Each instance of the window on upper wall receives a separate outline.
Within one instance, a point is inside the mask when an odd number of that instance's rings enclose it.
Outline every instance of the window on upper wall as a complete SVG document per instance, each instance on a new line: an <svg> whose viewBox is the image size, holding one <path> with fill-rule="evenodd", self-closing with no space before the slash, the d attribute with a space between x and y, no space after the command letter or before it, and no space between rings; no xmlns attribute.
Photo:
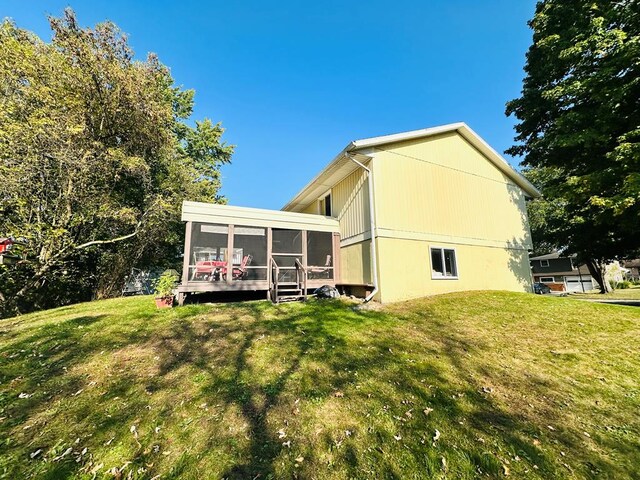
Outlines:
<svg viewBox="0 0 640 480"><path fill-rule="evenodd" d="M322 201L323 210L323 214L328 217L332 216L332 215L331 194L327 194Z"/></svg>
<svg viewBox="0 0 640 480"><path fill-rule="evenodd" d="M457 279L458 275L457 268L456 253L454 249L450 249L435 247L430 247L431 259L431 267L432 279Z"/></svg>
<svg viewBox="0 0 640 480"><path fill-rule="evenodd" d="M547 260L540 260L540 266L543 267L548 267L549 265L549 261Z"/></svg>

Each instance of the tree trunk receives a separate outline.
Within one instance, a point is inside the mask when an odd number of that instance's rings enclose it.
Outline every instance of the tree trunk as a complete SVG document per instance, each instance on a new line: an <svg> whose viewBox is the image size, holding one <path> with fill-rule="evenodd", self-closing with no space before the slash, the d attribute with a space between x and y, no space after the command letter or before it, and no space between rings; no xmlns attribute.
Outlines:
<svg viewBox="0 0 640 480"><path fill-rule="evenodd" d="M611 288L605 278L606 265L603 259L588 259L585 263L591 275L597 282L601 294L607 293L611 291Z"/></svg>

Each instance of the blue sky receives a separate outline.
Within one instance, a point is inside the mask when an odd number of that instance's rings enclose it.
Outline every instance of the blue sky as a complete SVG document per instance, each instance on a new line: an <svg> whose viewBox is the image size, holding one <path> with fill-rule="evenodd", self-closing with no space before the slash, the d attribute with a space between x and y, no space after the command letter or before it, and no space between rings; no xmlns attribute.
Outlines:
<svg viewBox="0 0 640 480"><path fill-rule="evenodd" d="M109 19L126 32L137 55L143 58L149 50L158 54L162 62L169 66L177 83L196 90L195 120L207 117L224 124L226 142L237 145L232 165L223 168L223 192L234 205L279 209L351 140L464 121L501 153L512 144L514 119L504 117L504 103L520 94L525 53L532 39L526 22L534 13L535 0L450 0L371 2L329 1L325 2L179 1L15 1L0 3L0 16L13 18L18 26L32 30L47 41L50 37L46 14L60 15L67 5L75 9L80 23L85 26Z"/></svg>

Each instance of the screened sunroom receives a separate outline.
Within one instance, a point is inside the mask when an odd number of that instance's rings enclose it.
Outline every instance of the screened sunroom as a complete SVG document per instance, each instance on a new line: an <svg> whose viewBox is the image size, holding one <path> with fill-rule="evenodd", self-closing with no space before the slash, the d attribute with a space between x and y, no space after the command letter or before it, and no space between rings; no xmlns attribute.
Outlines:
<svg viewBox="0 0 640 480"><path fill-rule="evenodd" d="M312 290L326 284L335 285L338 275L340 239L338 220L317 215L210 204L197 202L183 202L182 219L186 223L183 272L178 301L183 302L186 295L198 292L219 292L244 290L262 291L274 301L303 298Z"/></svg>

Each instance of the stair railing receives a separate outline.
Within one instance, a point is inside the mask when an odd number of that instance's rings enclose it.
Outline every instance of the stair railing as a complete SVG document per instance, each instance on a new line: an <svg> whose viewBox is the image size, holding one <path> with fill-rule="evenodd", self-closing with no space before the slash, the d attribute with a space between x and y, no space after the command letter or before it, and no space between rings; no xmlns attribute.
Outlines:
<svg viewBox="0 0 640 480"><path fill-rule="evenodd" d="M270 261L271 271L271 283L270 287L272 302L277 303L278 301L278 281L280 268L272 257Z"/></svg>
<svg viewBox="0 0 640 480"><path fill-rule="evenodd" d="M302 291L303 297L303 301L306 301L307 295L307 271L303 264L302 264L297 257L295 260L296 272L296 277L298 288Z"/></svg>

